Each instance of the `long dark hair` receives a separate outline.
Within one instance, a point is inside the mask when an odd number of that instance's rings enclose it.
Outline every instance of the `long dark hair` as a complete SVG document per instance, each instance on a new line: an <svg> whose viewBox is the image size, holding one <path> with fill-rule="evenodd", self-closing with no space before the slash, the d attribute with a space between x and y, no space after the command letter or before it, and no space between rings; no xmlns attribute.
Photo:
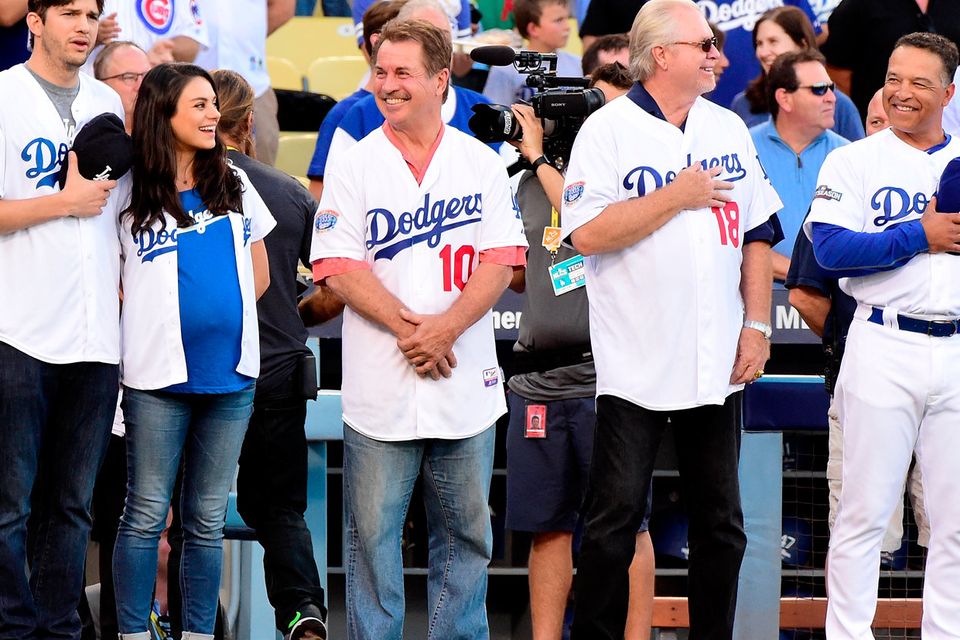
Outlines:
<svg viewBox="0 0 960 640"><path fill-rule="evenodd" d="M158 221L165 228L164 210L175 219L178 227L187 227L194 223L182 208L176 185L176 142L170 122L176 112L177 104L185 86L194 78L203 78L214 86L211 76L202 68L189 64L160 64L145 75L137 97L133 128L134 157L131 202L121 215L131 217L133 234L149 229ZM194 187L212 215L224 215L232 211L242 213L242 184L238 176L227 163L225 147L218 136L213 149L198 150L193 161Z"/></svg>
<svg viewBox="0 0 960 640"><path fill-rule="evenodd" d="M756 22L752 34L752 40L754 51L756 51L759 26L766 21L772 21L782 28L795 44L803 50L818 50L816 39L811 22L805 13L797 7L788 5L772 9L764 13ZM769 113L765 72L761 69L761 74L750 82L745 91L745 96L749 103L751 114Z"/></svg>

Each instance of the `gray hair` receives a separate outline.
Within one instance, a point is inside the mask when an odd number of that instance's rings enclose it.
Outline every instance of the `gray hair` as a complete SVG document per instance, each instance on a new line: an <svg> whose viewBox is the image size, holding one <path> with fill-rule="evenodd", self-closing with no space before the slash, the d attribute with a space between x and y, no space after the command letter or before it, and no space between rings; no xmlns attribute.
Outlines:
<svg viewBox="0 0 960 640"><path fill-rule="evenodd" d="M652 52L654 47L666 44L673 38L677 25L677 19L674 13L677 8L687 7L699 10L692 0L649 0L639 11L634 21L629 36L630 40L629 49L630 53L629 72L635 81L644 82L652 76L655 70L655 63Z"/></svg>
<svg viewBox="0 0 960 640"><path fill-rule="evenodd" d="M397 18L399 20L408 20L415 14L419 13L425 9L430 9L435 11L440 15L446 18L451 27L451 35L453 26L450 20L450 16L442 4L437 0L408 0L400 9Z"/></svg>

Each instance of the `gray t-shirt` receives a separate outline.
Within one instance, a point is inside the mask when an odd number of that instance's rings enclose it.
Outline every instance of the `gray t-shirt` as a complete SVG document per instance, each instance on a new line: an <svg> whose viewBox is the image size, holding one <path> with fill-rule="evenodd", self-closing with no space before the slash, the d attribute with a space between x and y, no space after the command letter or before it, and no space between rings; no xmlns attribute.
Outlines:
<svg viewBox="0 0 960 640"><path fill-rule="evenodd" d="M29 66L25 65L27 69L38 82L53 103L58 113L63 121L68 134L68 138L72 143L75 133L76 123L72 113L72 104L79 93L80 85L79 79L74 87L67 88L56 85L44 79L32 71Z"/></svg>
<svg viewBox="0 0 960 640"><path fill-rule="evenodd" d="M520 180L517 197L529 246L526 270L526 291L518 340L513 350L538 352L560 350L575 352L581 347L589 347L588 299L585 288L580 288L557 297L554 293L548 272L552 257L542 244L544 227L550 225L552 208L539 180L533 172L526 172ZM552 369L548 371L514 375L508 382L509 388L527 399L546 402L555 400L595 396L596 379L594 362L589 362ZM560 262L578 254L575 250L566 246L560 246L555 261Z"/></svg>

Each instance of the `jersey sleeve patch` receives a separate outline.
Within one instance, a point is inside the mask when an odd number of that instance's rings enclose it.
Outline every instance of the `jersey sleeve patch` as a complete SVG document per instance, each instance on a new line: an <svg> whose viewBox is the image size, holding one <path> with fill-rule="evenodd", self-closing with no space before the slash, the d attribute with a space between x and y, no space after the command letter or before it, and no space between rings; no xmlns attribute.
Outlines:
<svg viewBox="0 0 960 640"><path fill-rule="evenodd" d="M842 197L842 193L833 189L826 185L820 185L816 188L814 199L834 200L839 202Z"/></svg>
<svg viewBox="0 0 960 640"><path fill-rule="evenodd" d="M563 197L564 203L570 205L580 200L584 193L585 183L584 181L578 181L567 186L564 190Z"/></svg>
<svg viewBox="0 0 960 640"><path fill-rule="evenodd" d="M314 227L317 234L325 233L333 229L337 223L339 218L339 213L333 210L323 210L318 212L315 218Z"/></svg>

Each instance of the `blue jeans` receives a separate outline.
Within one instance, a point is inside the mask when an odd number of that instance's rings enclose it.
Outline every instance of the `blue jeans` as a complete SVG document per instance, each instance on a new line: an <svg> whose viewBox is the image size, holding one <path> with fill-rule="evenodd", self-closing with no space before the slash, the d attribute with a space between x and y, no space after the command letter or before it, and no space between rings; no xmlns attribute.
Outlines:
<svg viewBox="0 0 960 640"><path fill-rule="evenodd" d="M89 512L95 478L105 451L116 406L119 374L117 365L94 363L49 364L36 359L0 341L0 549L0 639L79 638L81 625L76 609L83 586L84 556L91 523Z"/></svg>
<svg viewBox="0 0 960 640"><path fill-rule="evenodd" d="M181 566L182 621L184 630L196 634L212 634L214 630L222 561L222 539L229 488L235 474L241 446L251 413L254 389L252 385L243 391L223 394L183 394L136 390L125 387L122 403L126 425L128 481L126 502L118 533L114 557L114 578L120 634L145 633L153 595L159 537L165 526L177 472L182 460L184 477L180 505L184 539Z"/></svg>
<svg viewBox="0 0 960 640"><path fill-rule="evenodd" d="M429 540L428 598L428 640L486 640L489 636L486 612L487 568L492 552L492 533L488 503L496 430L492 427L473 437L454 440L435 439L387 442L370 439L345 425L344 432L344 503L347 532L347 637L352 640L401 640L403 633L404 605L401 540L410 499L417 477L422 474Z"/></svg>

